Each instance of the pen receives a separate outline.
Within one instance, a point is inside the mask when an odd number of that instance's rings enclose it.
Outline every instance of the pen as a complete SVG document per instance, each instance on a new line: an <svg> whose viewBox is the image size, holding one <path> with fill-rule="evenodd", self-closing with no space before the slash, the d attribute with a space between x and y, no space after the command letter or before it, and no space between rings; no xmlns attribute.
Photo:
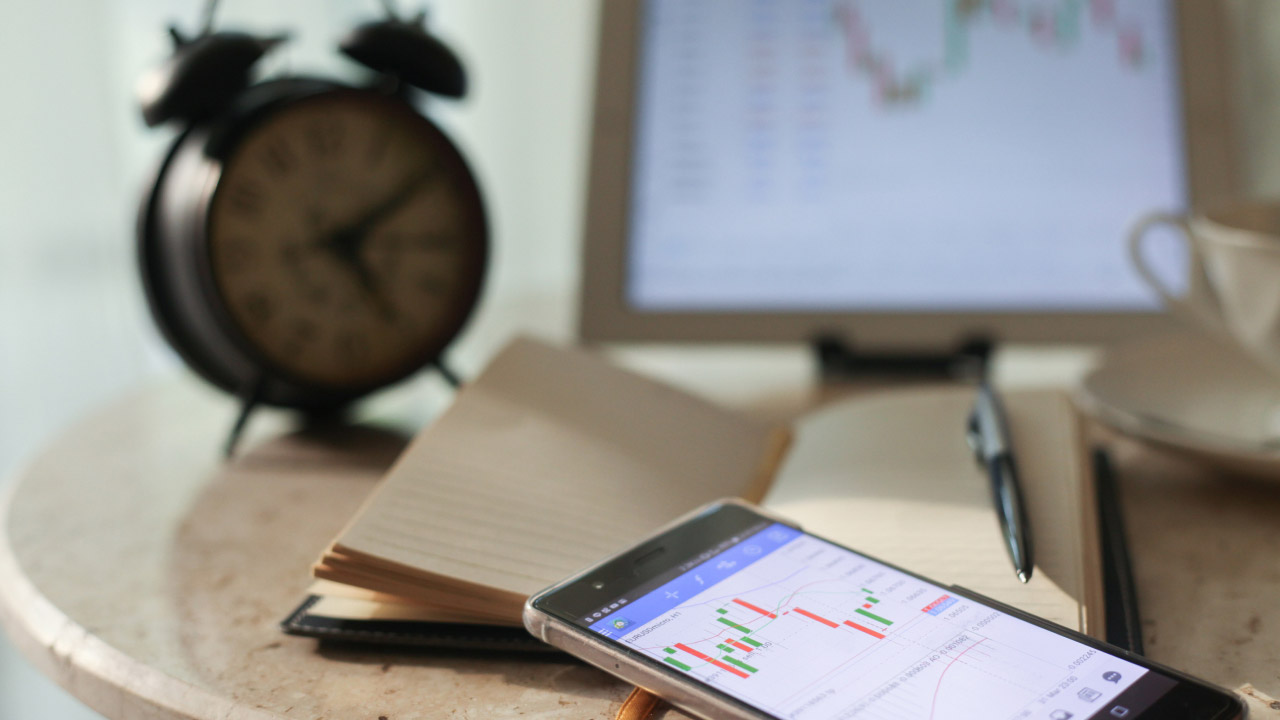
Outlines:
<svg viewBox="0 0 1280 720"><path fill-rule="evenodd" d="M1121 505L1121 500L1116 473L1107 450L1097 446L1092 452L1095 482L1097 491L1099 522L1102 533L1103 575L1106 600L1105 620L1107 642L1140 655L1144 654L1141 620Z"/></svg>
<svg viewBox="0 0 1280 720"><path fill-rule="evenodd" d="M1032 544L1023 501L1012 444L1003 407L990 384L984 380L979 384L973 409L968 421L966 438L980 465L986 468L990 479L995 507L1016 574L1022 582L1029 582L1033 569Z"/></svg>

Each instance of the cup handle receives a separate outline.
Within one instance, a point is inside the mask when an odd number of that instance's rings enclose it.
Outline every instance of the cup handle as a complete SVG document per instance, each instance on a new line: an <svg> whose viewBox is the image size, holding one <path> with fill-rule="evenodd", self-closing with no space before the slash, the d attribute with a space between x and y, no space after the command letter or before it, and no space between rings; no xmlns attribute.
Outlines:
<svg viewBox="0 0 1280 720"><path fill-rule="evenodd" d="M1182 318L1202 325L1216 331L1227 330L1220 308L1219 300L1208 281L1200 253L1196 247L1194 234L1186 217L1182 215L1167 213L1155 213L1140 220L1131 232L1128 246L1131 263L1146 284L1156 292L1170 312ZM1170 225L1180 230L1187 253L1190 279L1186 296L1176 296L1147 263L1142 252L1143 244L1149 230L1160 225Z"/></svg>

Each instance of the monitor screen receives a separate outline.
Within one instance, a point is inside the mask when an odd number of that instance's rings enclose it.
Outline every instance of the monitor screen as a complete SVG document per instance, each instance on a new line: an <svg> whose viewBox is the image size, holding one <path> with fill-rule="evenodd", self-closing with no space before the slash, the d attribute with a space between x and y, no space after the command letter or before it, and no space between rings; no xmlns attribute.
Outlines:
<svg viewBox="0 0 1280 720"><path fill-rule="evenodd" d="M1156 309L1156 300L1128 265L1126 232L1145 211L1182 209L1189 203L1174 3L1152 0L646 0L640 7L623 297L636 312L1142 312Z"/></svg>

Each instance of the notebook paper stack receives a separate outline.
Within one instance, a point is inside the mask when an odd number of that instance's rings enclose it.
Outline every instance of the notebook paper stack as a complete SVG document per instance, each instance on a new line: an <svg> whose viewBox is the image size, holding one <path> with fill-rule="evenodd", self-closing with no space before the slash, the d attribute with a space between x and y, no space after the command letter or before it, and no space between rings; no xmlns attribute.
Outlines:
<svg viewBox="0 0 1280 720"><path fill-rule="evenodd" d="M661 525L703 503L728 495L759 496L776 470L789 439L789 431L751 420L615 367L586 352L556 349L530 340L517 340L498 356L478 379L461 391L452 407L413 441L366 504L315 566L314 575L332 582L317 589L324 594L386 602L389 596L423 609L423 618L444 621L519 625L521 605L528 595L609 553L621 550ZM362 592L344 591L333 584L359 588Z"/></svg>
<svg viewBox="0 0 1280 720"><path fill-rule="evenodd" d="M491 645L495 638L520 638L520 610L526 596L634 543L690 509L727 495L761 502L811 531L943 582L955 583L1096 636L1101 633L1103 600L1093 490L1074 413L1065 397L1052 393L1012 393L1005 398L1020 459L1039 564L1031 584L1017 582L1007 558L987 485L964 442L964 421L973 397L967 387L935 388L874 394L827 407L801 420L794 429L759 422L622 369L593 354L521 339L506 347L441 417L411 443L364 505L315 565L312 596L286 623L287 630L301 634L406 643Z"/></svg>

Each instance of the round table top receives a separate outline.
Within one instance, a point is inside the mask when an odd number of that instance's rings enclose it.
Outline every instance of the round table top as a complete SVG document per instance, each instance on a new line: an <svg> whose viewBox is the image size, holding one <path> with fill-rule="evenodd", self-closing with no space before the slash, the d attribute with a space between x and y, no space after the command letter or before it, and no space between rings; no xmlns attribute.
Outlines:
<svg viewBox="0 0 1280 720"><path fill-rule="evenodd" d="M281 435L278 422L254 418L253 426L275 425L274 440L244 442L248 449L231 462L222 463L219 449L236 411L235 404L188 383L172 383L133 394L69 429L18 476L4 511L0 545L0 620L23 655L88 705L109 718L300 719L479 717L534 716L611 718L631 688L601 672L568 659L498 657L477 653L335 649L280 632L279 623L305 596L311 563L348 521L403 445L404 436L370 430Z"/></svg>
<svg viewBox="0 0 1280 720"><path fill-rule="evenodd" d="M615 714L629 687L586 665L555 658L504 657L479 653L333 648L282 634L277 625L305 596L311 563L350 518L405 441L395 433L346 428L341 432L281 433L279 423L232 462L222 463L218 450L236 410L232 402L187 383L169 383L134 393L66 431L18 476L0 516L0 624L29 659L88 705L110 718L274 719L289 718L579 717L606 720ZM1250 680L1266 693L1280 692L1280 555L1280 485L1224 478L1134 445L1123 445L1118 461L1150 657L1232 688Z"/></svg>

